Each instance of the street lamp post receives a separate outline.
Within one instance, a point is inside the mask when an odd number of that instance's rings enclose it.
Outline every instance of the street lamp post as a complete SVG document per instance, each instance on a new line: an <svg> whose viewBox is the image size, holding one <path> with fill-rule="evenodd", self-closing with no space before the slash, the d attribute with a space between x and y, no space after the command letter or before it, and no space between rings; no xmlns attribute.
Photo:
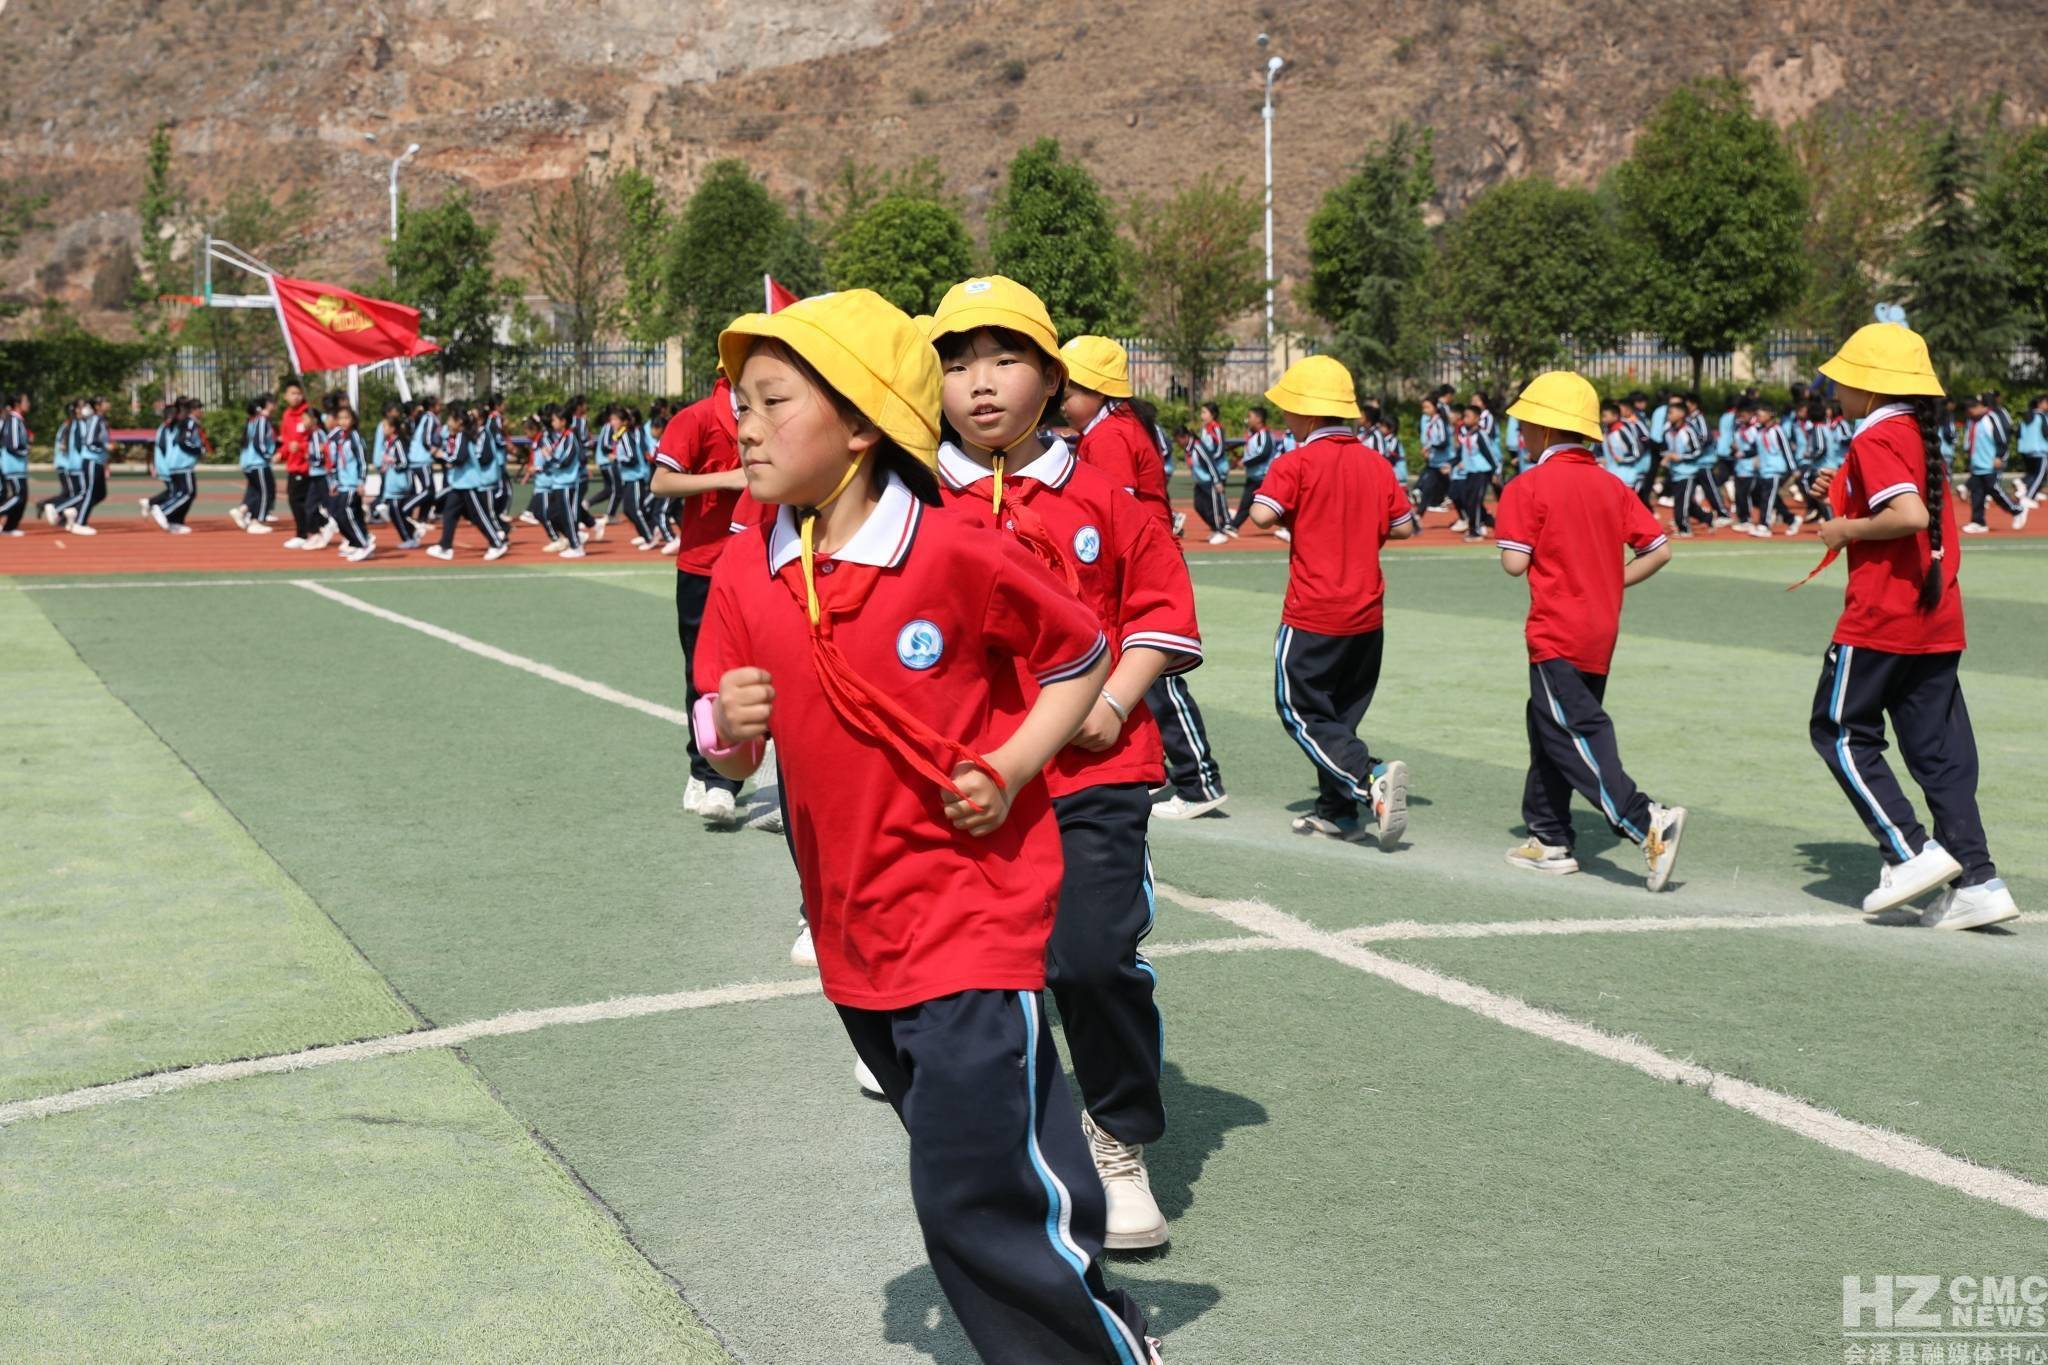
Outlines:
<svg viewBox="0 0 2048 1365"><path fill-rule="evenodd" d="M389 164L389 237L395 244L399 228L399 191L398 184L400 168L418 154L422 147L416 143L410 143L402 154L392 159ZM375 144L378 137L373 133L364 133L365 141ZM394 262L393 269L394 283L396 267Z"/></svg>
<svg viewBox="0 0 2048 1365"><path fill-rule="evenodd" d="M1283 59L1276 55L1268 58L1264 68L1264 101L1262 112L1264 139L1264 231L1266 284L1265 295L1265 338L1270 357L1274 331L1273 159L1272 148L1274 110L1272 101L1273 83L1284 64ZM1268 35L1261 33L1256 40L1262 51L1270 41Z"/></svg>

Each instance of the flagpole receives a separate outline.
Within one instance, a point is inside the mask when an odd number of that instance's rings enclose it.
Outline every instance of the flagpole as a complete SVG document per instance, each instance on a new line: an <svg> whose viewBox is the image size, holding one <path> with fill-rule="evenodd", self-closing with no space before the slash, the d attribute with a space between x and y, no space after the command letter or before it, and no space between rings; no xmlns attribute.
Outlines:
<svg viewBox="0 0 2048 1365"><path fill-rule="evenodd" d="M764 312L774 313L773 283L771 274L764 272L763 279L764 301Z"/></svg>

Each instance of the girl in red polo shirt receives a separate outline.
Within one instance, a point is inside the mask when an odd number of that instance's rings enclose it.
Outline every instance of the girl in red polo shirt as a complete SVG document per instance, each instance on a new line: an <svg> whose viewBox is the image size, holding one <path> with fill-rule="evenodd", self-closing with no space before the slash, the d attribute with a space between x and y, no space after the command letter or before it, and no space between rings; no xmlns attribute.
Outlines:
<svg viewBox="0 0 2048 1365"><path fill-rule="evenodd" d="M1048 983L1059 1008L1084 1106L1082 1121L1108 1201L1107 1247L1120 1250L1154 1247L1167 1241L1167 1225L1150 1191L1143 1148L1163 1136L1166 1115L1160 1092L1162 1024L1153 1000L1156 974L1139 949L1155 917L1147 837L1152 787L1164 781L1163 750L1144 696L1162 674L1189 671L1202 661L1192 588L1185 562L1155 516L1098 470L1080 463L1065 442L1040 435L1041 421L1065 378L1054 327L1042 300L1012 279L992 277L969 280L948 291L928 329L941 363L945 423L938 461L942 496L950 511L1013 535L1050 567L1094 611L1108 633L1113 670L1081 731L1046 770L1068 869L1049 951Z"/></svg>
<svg viewBox="0 0 2048 1365"><path fill-rule="evenodd" d="M1293 364L1265 397L1279 408L1298 446L1275 461L1253 504L1252 521L1263 529L1290 527L1289 581L1275 647L1275 700L1284 727L1317 769L1318 791L1314 811L1291 822L1295 832L1354 842L1365 836L1358 814L1360 802L1371 806L1381 849L1396 849L1407 826L1408 767L1403 761L1377 762L1356 732L1378 686L1383 652L1383 580L1378 556L1385 540L1410 538L1417 529L1412 507L1383 457L1365 447L1344 423L1362 420L1351 374L1331 356L1313 356Z"/></svg>
<svg viewBox="0 0 2048 1365"><path fill-rule="evenodd" d="M1104 1201L1041 1008L1046 950L1060 888L1060 840L1041 771L1083 725L1108 675L1108 650L1094 615L1024 546L959 518L935 514L940 378L934 349L911 320L870 290L846 290L737 320L719 339L739 400L736 435L750 492L773 513L729 541L717 564L697 656L699 748L731 779L749 776L772 732L824 990L909 1133L912 1192L933 1270L974 1346L987 1362L1144 1364L1153 1358L1139 1309L1100 1278Z"/></svg>
<svg viewBox="0 0 2048 1365"><path fill-rule="evenodd" d="M1819 529L1830 561L1846 547L1850 571L1844 609L1826 654L1810 725L1811 740L1877 842L1883 861L1880 883L1862 902L1868 915L1891 910L1942 888L1919 922L1946 929L1976 928L2015 918L2019 911L1991 859L1976 799L1979 757L1957 673L1966 638L1958 576L1961 551L1939 439L1944 393L1922 338L1900 323L1874 323L1857 331L1820 372L1837 383L1839 404L1857 427L1841 469L1815 478L1836 514ZM1930 838L1883 757L1888 716L1906 764L1933 812L1934 835Z"/></svg>
<svg viewBox="0 0 2048 1365"><path fill-rule="evenodd" d="M1082 463L1096 467L1159 517L1170 538L1177 542L1176 518L1166 494L1165 457L1152 412L1136 398L1129 378L1127 353L1119 343L1105 336L1081 335L1066 340L1059 355L1068 375L1062 413L1078 434L1075 451ZM1202 715L1184 677L1170 672L1155 682L1145 698L1161 729L1171 793L1152 808L1155 817L1172 820L1196 819L1222 806L1228 799Z"/></svg>

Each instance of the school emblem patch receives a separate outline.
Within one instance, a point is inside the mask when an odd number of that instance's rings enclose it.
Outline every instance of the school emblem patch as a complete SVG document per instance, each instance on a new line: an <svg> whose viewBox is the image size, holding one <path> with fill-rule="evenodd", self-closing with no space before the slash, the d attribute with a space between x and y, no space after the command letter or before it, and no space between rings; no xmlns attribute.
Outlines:
<svg viewBox="0 0 2048 1365"><path fill-rule="evenodd" d="M1081 562L1091 564L1099 558L1102 546L1100 532L1092 525L1085 525L1076 532L1073 542L1074 553Z"/></svg>
<svg viewBox="0 0 2048 1365"><path fill-rule="evenodd" d="M992 287L992 282L984 277L965 282L963 293L973 295L988 292Z"/></svg>
<svg viewBox="0 0 2048 1365"><path fill-rule="evenodd" d="M899 632L896 643L899 660L905 667L915 671L925 671L936 665L942 656L944 644L941 631L932 621L920 618L905 624Z"/></svg>

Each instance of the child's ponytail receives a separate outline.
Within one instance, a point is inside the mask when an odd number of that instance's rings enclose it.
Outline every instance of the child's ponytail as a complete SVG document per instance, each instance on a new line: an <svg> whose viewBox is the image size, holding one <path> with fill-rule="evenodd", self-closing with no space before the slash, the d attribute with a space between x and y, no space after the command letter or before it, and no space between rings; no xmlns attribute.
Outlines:
<svg viewBox="0 0 2048 1365"><path fill-rule="evenodd" d="M1941 451L1939 435L1945 404L1940 397L1918 396L1911 400L1923 443L1925 466L1924 499L1929 518L1928 532L1931 558L1919 591L1919 605L1922 611L1930 611L1940 604L1944 581L1944 529L1943 506L1948 489L1948 468Z"/></svg>

